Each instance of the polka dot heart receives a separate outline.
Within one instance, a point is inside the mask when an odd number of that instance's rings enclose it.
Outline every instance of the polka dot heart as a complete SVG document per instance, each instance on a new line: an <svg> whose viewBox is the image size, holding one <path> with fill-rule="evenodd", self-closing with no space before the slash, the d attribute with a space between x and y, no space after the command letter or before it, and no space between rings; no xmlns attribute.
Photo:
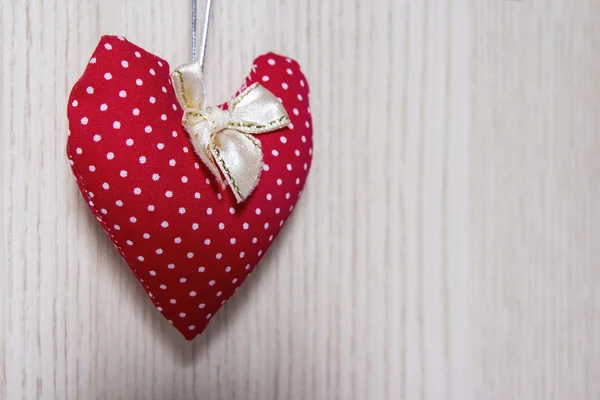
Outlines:
<svg viewBox="0 0 600 400"><path fill-rule="evenodd" d="M201 333L220 308L251 273L279 233L294 207L305 183L312 159L312 124L308 99L308 84L297 63L291 59L270 53L256 59L240 90L257 81L282 101L291 120L287 128L260 135L264 158L264 167L257 187L245 202L238 204L229 188L220 188L212 174L198 158L181 123L182 114L171 83L169 63L117 36L104 36L97 47L87 68L72 90L68 104L69 131L67 153L78 185L86 202L159 311L189 340Z"/></svg>

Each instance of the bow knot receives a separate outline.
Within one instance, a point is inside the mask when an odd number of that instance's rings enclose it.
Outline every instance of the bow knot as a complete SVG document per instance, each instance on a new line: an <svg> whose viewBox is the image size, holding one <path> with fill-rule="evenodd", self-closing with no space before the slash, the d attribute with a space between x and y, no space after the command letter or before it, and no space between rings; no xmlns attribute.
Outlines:
<svg viewBox="0 0 600 400"><path fill-rule="evenodd" d="M177 68L172 74L173 85L179 102L184 110L182 122L192 141L196 153L220 183L227 182L232 189L238 203L244 201L258 184L263 166L263 157L261 143L254 135L278 130L288 125L290 121L286 110L272 93L258 83L254 83L240 93L229 102L227 110L204 105L205 88L200 65L197 61Z"/></svg>

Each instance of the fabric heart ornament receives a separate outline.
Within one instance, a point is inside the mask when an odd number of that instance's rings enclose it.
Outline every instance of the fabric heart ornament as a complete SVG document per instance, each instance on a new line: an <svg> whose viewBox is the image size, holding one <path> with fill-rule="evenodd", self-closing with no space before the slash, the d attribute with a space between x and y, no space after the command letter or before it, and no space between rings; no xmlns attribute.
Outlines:
<svg viewBox="0 0 600 400"><path fill-rule="evenodd" d="M103 36L84 73L72 90L68 106L69 132L67 154L79 188L90 208L159 311L189 340L203 331L211 318L251 273L276 238L296 204L306 180L312 157L312 124L308 99L309 88L298 64L291 59L271 53L256 58L241 88L233 97L234 101L212 108L213 128L206 136L210 141L205 156L212 156L214 170L207 163L189 125L181 125L190 111L182 107L172 81L168 62L118 36ZM241 112L253 108L262 95L278 100L287 114L286 124L248 133L242 129L233 109L240 99L251 92ZM240 184L239 190L250 189L245 197L236 192L226 173L235 162L239 177L253 168L241 168L235 151L222 165L219 158L239 139L242 135L260 150L262 170L252 171L256 181L247 188Z"/></svg>

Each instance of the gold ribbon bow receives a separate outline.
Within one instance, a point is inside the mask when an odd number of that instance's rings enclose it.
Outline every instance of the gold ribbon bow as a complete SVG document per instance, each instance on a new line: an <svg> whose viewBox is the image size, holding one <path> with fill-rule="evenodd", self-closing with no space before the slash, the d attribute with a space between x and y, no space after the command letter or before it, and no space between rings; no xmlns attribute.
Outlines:
<svg viewBox="0 0 600 400"><path fill-rule="evenodd" d="M217 107L205 106L205 87L200 64L194 62L179 67L172 74L172 81L178 100L184 111L182 122L184 127L189 134L196 152L200 158L215 176L219 183L223 184L222 175L232 189L238 203L244 201L251 193L258 183L263 168L263 157L261 143L254 135L281 129L290 123L287 112L278 99L268 90L257 83L252 84L229 102L227 111Z"/></svg>

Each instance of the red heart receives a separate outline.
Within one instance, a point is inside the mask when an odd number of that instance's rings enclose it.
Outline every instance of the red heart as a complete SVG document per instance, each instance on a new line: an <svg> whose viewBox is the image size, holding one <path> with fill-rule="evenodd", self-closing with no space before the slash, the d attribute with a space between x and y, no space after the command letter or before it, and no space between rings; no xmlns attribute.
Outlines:
<svg viewBox="0 0 600 400"><path fill-rule="evenodd" d="M222 189L216 184L213 176L198 158L181 123L182 113L171 84L168 63L120 37L103 36L84 73L71 92L68 109L70 133L67 150L72 169L85 200L159 311L189 340L204 330L210 319L242 283L264 255L290 214L303 188L312 159L312 131L306 79L295 61L270 53L257 58L243 88L257 81L280 98L292 122L289 127L257 136L262 144L265 165L258 186L244 203L239 206L229 188Z"/></svg>

